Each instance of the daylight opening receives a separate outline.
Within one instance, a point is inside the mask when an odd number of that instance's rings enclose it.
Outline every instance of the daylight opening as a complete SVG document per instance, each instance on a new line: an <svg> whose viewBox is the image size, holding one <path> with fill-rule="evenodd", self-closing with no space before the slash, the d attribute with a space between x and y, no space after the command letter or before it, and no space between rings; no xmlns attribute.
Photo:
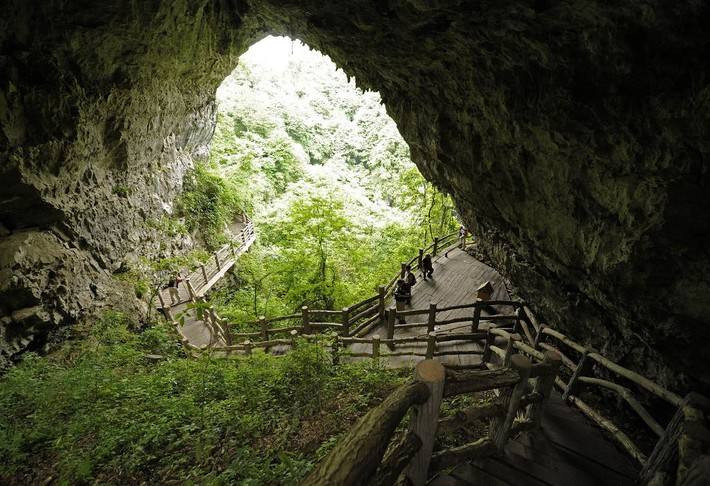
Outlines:
<svg viewBox="0 0 710 486"><path fill-rule="evenodd" d="M451 200L425 181L410 158L409 150L376 92L362 91L330 58L296 40L270 36L251 46L217 91L218 119L208 162L200 164L186 183L185 205L189 229L209 246L216 247L225 240L225 233L253 220L258 236L250 251L239 259L236 283L212 297L219 308L219 314L237 322L263 315L289 314L305 305L323 309L337 309L369 295L398 270L398 262L407 260L435 236L449 233L457 228Z"/></svg>

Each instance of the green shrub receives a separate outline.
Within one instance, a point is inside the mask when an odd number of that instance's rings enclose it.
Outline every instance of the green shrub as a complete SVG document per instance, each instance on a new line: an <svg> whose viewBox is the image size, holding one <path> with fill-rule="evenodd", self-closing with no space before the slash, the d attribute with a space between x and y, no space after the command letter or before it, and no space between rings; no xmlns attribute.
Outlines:
<svg viewBox="0 0 710 486"><path fill-rule="evenodd" d="M297 350L281 358L258 352L248 359L201 358L187 359L168 325L156 325L139 334L130 330L128 320L119 313L107 313L81 341L74 342L48 358L29 354L0 380L0 484L36 484L51 476L60 484L91 483L121 484L177 482L219 484L296 484L335 443L334 439L403 380L402 374L367 363L334 367L323 348L302 342ZM146 354L162 355L158 361Z"/></svg>

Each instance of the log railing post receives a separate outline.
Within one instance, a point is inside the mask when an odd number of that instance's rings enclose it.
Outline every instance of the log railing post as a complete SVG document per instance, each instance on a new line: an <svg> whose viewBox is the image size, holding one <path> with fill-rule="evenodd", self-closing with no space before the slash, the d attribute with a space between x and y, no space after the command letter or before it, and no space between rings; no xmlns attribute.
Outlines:
<svg viewBox="0 0 710 486"><path fill-rule="evenodd" d="M434 445L434 441L438 423L440 407L443 395L445 376L445 371L443 365L437 361L431 360L426 360L418 363L415 369L415 381L425 384L429 390L429 399L424 403L413 407L410 425L410 431L420 438L421 446L411 461L406 471L406 476L414 486L423 486L426 482L428 475L428 471Z"/></svg>
<svg viewBox="0 0 710 486"><path fill-rule="evenodd" d="M308 306L303 306L302 309L302 317L303 333L305 334L309 334L310 332L311 326L310 328L309 311Z"/></svg>
<svg viewBox="0 0 710 486"><path fill-rule="evenodd" d="M195 301L197 297L196 293L193 287L189 277L186 277L185 281L186 287L187 287L189 296L191 301Z"/></svg>
<svg viewBox="0 0 710 486"><path fill-rule="evenodd" d="M515 315L516 317L513 330L513 333L521 334L522 336L521 319L521 310L522 309L518 308L515 311Z"/></svg>
<svg viewBox="0 0 710 486"><path fill-rule="evenodd" d="M221 266L220 261L218 256L218 252L216 252L214 253L214 257L217 267L217 269L220 270L221 268Z"/></svg>
<svg viewBox="0 0 710 486"><path fill-rule="evenodd" d="M173 315L170 307L163 307L163 309L162 309L164 313L166 318L169 322L173 322L174 321L174 317Z"/></svg>
<svg viewBox="0 0 710 486"><path fill-rule="evenodd" d="M436 332L429 332L427 338L427 342L426 359L429 360L433 359L436 348Z"/></svg>
<svg viewBox="0 0 710 486"><path fill-rule="evenodd" d="M372 338L372 358L375 359L379 359L380 353L380 337L378 334L374 334Z"/></svg>
<svg viewBox="0 0 710 486"><path fill-rule="evenodd" d="M527 417L532 423L534 428L539 428L542 420L542 415L545 405L552 393L555 380L559 371L560 366L562 362L559 353L551 351L545 351L543 362L543 369L542 374L538 377L534 387L533 392L538 394L542 397L540 401L530 405L527 412Z"/></svg>
<svg viewBox="0 0 710 486"><path fill-rule="evenodd" d="M265 316L259 316L259 322L262 340L264 341L268 341L268 324Z"/></svg>
<svg viewBox="0 0 710 486"><path fill-rule="evenodd" d="M675 477L674 485L682 485L694 463L701 458L702 450L707 450L709 433L704 416L710 411L710 400L692 391L683 400L648 458L641 471L639 484L649 484L657 475L665 473ZM675 467L675 471L671 471L671 467ZM691 484L706 484L700 482Z"/></svg>
<svg viewBox="0 0 710 486"><path fill-rule="evenodd" d="M481 360L483 364L490 362L492 351L490 348L493 344L496 336L492 333L490 327L486 333L485 343Z"/></svg>
<svg viewBox="0 0 710 486"><path fill-rule="evenodd" d="M437 303L429 303L429 311L427 325L427 333L431 333L435 331L435 327L437 310Z"/></svg>
<svg viewBox="0 0 710 486"><path fill-rule="evenodd" d="M532 366L530 360L526 357L520 354L515 354L511 360L511 368L517 372L519 376L519 382L513 387L507 387L501 390L500 397L500 403L506 412L504 416L500 417L495 417L491 424L491 430L490 437L496 448L500 451L502 451L510 433L511 426L517 414L521 399L526 389Z"/></svg>
<svg viewBox="0 0 710 486"><path fill-rule="evenodd" d="M547 327L545 324L541 324L540 327L539 332L536 334L534 342L532 344L534 349L539 349L539 344L541 343L543 336L543 330Z"/></svg>
<svg viewBox="0 0 710 486"><path fill-rule="evenodd" d="M388 345L391 350L395 350L395 345L393 341L394 340L395 326L395 309L389 309L386 311L387 331L387 338L389 341Z"/></svg>
<svg viewBox="0 0 710 486"><path fill-rule="evenodd" d="M578 379L582 374L587 363L588 354L590 353L590 349L584 348L582 355L579 360L572 375L567 384L564 390L562 397L564 401L567 401L569 395L573 393L575 385Z"/></svg>
<svg viewBox="0 0 710 486"><path fill-rule="evenodd" d="M159 287L157 293L160 304L161 309L165 309L166 305L162 294L162 291Z"/></svg>
<svg viewBox="0 0 710 486"><path fill-rule="evenodd" d="M438 237L434 237L432 252L432 256L434 257L437 256L438 251L439 239Z"/></svg>
<svg viewBox="0 0 710 486"><path fill-rule="evenodd" d="M290 331L291 348L294 349L296 348L297 342L298 331L294 329L295 330Z"/></svg>
<svg viewBox="0 0 710 486"><path fill-rule="evenodd" d="M383 284L378 287L378 311L380 323L384 325L385 319L385 306L386 306L385 302L386 288Z"/></svg>
<svg viewBox="0 0 710 486"><path fill-rule="evenodd" d="M349 336L349 330L350 324L349 320L350 314L350 308L345 306L342 310L342 325L343 323L342 334L344 336Z"/></svg>
<svg viewBox="0 0 710 486"><path fill-rule="evenodd" d="M404 262L401 262L400 265L401 265L400 272L400 278L404 279L406 272L406 265L408 265Z"/></svg>
<svg viewBox="0 0 710 486"><path fill-rule="evenodd" d="M205 265L204 264L200 264L200 268L206 285L207 282L209 281Z"/></svg>
<svg viewBox="0 0 710 486"><path fill-rule="evenodd" d="M230 325L229 327L229 323L225 320L220 319L220 324L221 324L224 331L225 340L227 345L227 346L231 346L233 343L232 331Z"/></svg>
<svg viewBox="0 0 710 486"><path fill-rule="evenodd" d="M424 250L421 248L419 248L418 251L418 256L417 261L419 270L422 270L422 265Z"/></svg>
<svg viewBox="0 0 710 486"><path fill-rule="evenodd" d="M519 340L518 336L511 334L508 337L506 347L503 363L503 367L509 367L510 365L514 350L514 345L515 341Z"/></svg>
<svg viewBox="0 0 710 486"><path fill-rule="evenodd" d="M252 354L252 345L251 341L247 339L247 340L244 341L243 344L245 347L245 354L248 356Z"/></svg>
<svg viewBox="0 0 710 486"><path fill-rule="evenodd" d="M474 304L472 323L472 327L471 329L472 333L477 332L479 327L481 314L482 303L481 299L477 298Z"/></svg>

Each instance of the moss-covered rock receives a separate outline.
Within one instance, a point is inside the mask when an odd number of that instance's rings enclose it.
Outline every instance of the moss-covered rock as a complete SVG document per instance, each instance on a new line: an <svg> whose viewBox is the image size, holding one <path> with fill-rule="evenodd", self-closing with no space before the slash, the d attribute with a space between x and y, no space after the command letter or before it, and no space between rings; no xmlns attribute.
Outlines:
<svg viewBox="0 0 710 486"><path fill-rule="evenodd" d="M0 220L11 232L31 226L62 229L67 238L109 270L136 248L151 247L154 235L137 231L142 220L169 208L190 155L210 138L214 90L250 43L268 32L294 35L326 53L363 86L379 90L423 174L453 194L461 212L479 239L481 250L510 277L524 296L552 323L593 344L620 361L656 375L676 388L688 377L707 386L705 343L708 337L710 229L707 162L710 152L709 7L702 2L623 1L599 2L408 0L332 2L267 0L48 2L46 7L11 1L0 25L1 62L8 75L0 87L0 144L2 178L11 182L0 188ZM115 195L116 185L130 189Z"/></svg>

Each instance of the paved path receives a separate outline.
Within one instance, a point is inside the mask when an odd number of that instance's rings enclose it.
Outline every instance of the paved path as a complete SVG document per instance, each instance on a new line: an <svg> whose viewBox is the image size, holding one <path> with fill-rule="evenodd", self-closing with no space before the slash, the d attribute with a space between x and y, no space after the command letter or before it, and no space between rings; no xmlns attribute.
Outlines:
<svg viewBox="0 0 710 486"><path fill-rule="evenodd" d="M418 280L412 291L411 309L424 309L429 307L430 303L436 303L438 307L443 307L474 302L476 295L476 289L487 281L491 282L494 288L492 300L510 300L510 296L499 273L456 247L446 255L440 255L433 260L434 268L433 280L424 281L420 274L416 275ZM480 363L480 355L450 355L437 358L444 364L466 365ZM381 359L389 367L408 367L425 358L422 357L398 356ZM477 343L455 342L439 344L438 351L461 351L482 349ZM471 323L456 323L435 327L435 332L470 332ZM472 309L460 309L437 314L437 320L445 320L460 317L472 316ZM426 327L412 329L397 329L395 337L400 338L426 335ZM412 351L422 352L426 346L422 345L397 345L395 352ZM357 343L349 346L351 352L368 352L371 348L370 344ZM381 325L372 330L366 337L377 335L384 339L387 333L385 327ZM420 322L426 320L426 316L411 316L406 319L408 323ZM480 329L485 330L489 324L484 318L490 313L483 311ZM496 312L509 314L513 312L509 306L499 306ZM388 350L383 346L383 357ZM344 358L353 360L358 358Z"/></svg>

